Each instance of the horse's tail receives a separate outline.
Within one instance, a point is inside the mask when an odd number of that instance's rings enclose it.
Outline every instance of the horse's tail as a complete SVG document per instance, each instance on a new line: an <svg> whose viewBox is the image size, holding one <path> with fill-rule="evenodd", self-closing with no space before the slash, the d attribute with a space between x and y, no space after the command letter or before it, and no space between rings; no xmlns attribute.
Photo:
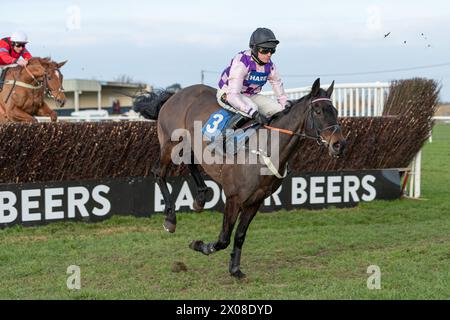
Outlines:
<svg viewBox="0 0 450 320"><path fill-rule="evenodd" d="M157 120L160 110L163 105L175 92L169 91L164 90L159 92L149 92L142 95L137 96L134 100L133 105L133 110L141 114L144 118L148 119Z"/></svg>

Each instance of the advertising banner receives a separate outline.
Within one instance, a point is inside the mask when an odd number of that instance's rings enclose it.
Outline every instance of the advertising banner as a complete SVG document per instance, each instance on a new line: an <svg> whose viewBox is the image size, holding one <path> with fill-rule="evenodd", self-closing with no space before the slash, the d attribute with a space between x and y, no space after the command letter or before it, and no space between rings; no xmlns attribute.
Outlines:
<svg viewBox="0 0 450 320"><path fill-rule="evenodd" d="M100 221L115 215L130 215L145 217L164 211L164 200L154 177L137 177L96 180L22 184L0 184L0 228L20 224L25 226L45 224L55 221L71 220ZM396 199L400 197L400 178L398 170L386 170L348 171L306 173L302 174L292 173L287 176L278 190L264 201L259 211L268 212L284 209L288 210L301 208L318 209L330 207L351 207L362 201L372 201L378 199ZM195 196L195 185L192 177L172 177L167 179L177 212L193 211L193 200ZM225 197L220 185L206 177L206 183L209 188L205 210L223 212Z"/></svg>

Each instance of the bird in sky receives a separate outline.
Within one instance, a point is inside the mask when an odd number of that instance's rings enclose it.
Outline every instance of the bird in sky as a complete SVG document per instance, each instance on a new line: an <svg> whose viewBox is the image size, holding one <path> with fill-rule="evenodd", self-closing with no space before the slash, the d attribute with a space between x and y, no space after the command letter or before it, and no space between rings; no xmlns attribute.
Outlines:
<svg viewBox="0 0 450 320"><path fill-rule="evenodd" d="M388 32L388 33L384 35L384 39L385 38L389 36L391 32Z"/></svg>

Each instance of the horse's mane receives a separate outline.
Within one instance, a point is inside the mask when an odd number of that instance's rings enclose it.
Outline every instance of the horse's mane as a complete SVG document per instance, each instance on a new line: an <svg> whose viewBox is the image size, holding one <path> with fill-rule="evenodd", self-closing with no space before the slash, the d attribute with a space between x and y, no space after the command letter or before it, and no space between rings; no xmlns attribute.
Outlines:
<svg viewBox="0 0 450 320"><path fill-rule="evenodd" d="M304 100L311 98L311 92L306 95L296 100L290 100L290 101L293 107L294 106L301 103ZM319 97L324 96L326 96L326 91L324 89L320 88L319 91ZM292 108L289 109L289 110L290 111Z"/></svg>
<svg viewBox="0 0 450 320"><path fill-rule="evenodd" d="M37 57L32 57L29 61L29 63L30 65L39 64L43 66L45 68L54 67L58 64L49 57L43 57L45 58Z"/></svg>
<svg viewBox="0 0 450 320"><path fill-rule="evenodd" d="M28 62L30 66L38 64L42 66L46 69L49 68L56 67L57 63L54 61L49 57L43 57L45 58L37 57L31 57ZM21 70L22 72L22 67L20 66L16 66L7 69L7 75L11 75L12 73L15 77Z"/></svg>
<svg viewBox="0 0 450 320"><path fill-rule="evenodd" d="M276 119L281 117L282 116L290 113L293 109L298 107L297 105L301 103L308 98L310 98L311 94L309 93L306 95L301 97L301 98L294 100L288 100L289 103L290 101L291 106L287 111L285 110L279 112L273 115L270 122L271 122Z"/></svg>
<svg viewBox="0 0 450 320"><path fill-rule="evenodd" d="M270 121L270 124L275 120L288 114L291 113L294 108L296 108L300 107L300 104L311 97L311 92L309 92L309 93L296 100L287 100L291 103L291 107L286 111L284 110L277 113L273 115ZM319 93L320 91L319 96L322 96L322 93L326 95L326 91L324 89L320 88ZM306 111L307 110L306 108L302 111ZM306 107L306 104L305 106L302 107Z"/></svg>

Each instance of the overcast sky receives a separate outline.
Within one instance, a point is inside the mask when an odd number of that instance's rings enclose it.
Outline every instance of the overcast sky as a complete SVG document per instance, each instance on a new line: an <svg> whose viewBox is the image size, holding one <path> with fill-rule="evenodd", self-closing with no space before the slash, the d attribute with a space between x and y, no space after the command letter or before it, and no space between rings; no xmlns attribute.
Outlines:
<svg viewBox="0 0 450 320"><path fill-rule="evenodd" d="M286 88L308 86L320 75L323 84L334 80L338 83L384 81L421 76L434 79L442 83L441 100L450 102L450 2L443 0L421 0L370 1L360 0L338 1L286 1L280 0L249 2L231 0L223 1L204 0L180 1L80 1L32 1L16 0L3 9L0 21L1 38L18 29L27 32L30 42L28 48L34 56L50 56L55 60L70 60L62 70L66 78L78 78L112 80L122 74L158 87L179 83L183 86L199 83L201 70L217 72L205 74L205 83L216 87L220 73L236 53L247 48L251 32L258 27L267 27L273 30L280 42L273 60L278 66ZM447 64L442 66L403 71L349 75L341 75L348 73L360 73L438 65Z"/></svg>

